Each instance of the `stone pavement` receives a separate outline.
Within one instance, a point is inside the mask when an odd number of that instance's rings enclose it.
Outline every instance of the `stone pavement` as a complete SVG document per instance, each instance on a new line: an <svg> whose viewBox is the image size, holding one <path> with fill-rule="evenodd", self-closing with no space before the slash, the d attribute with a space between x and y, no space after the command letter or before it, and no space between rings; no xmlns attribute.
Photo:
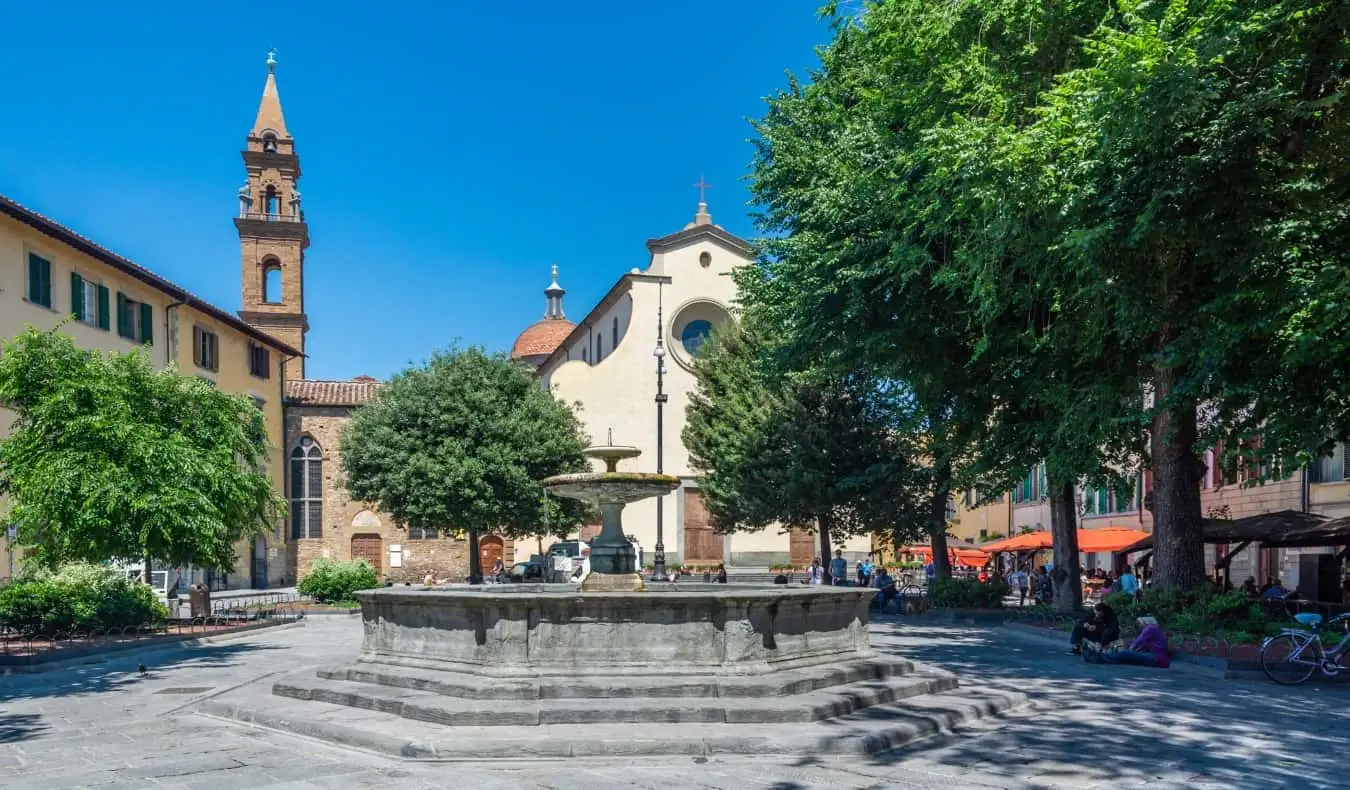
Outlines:
<svg viewBox="0 0 1350 790"><path fill-rule="evenodd" d="M363 788L512 788L708 788L790 790L810 788L1195 788L1328 788L1345 786L1342 757L1350 746L1350 690L1344 684L1291 689L1146 668L1096 666L986 629L900 624L895 619L873 625L874 644L883 651L936 664L987 685L1028 693L1039 700L1038 708L874 758L819 757L802 759L727 757L432 764L400 761L214 720L191 712L200 699L263 676L354 657L361 629L354 617L312 618L304 627L258 634L227 643L111 658L105 663L0 679L0 788L154 787L291 790ZM623 727L610 725L615 738L623 738Z"/></svg>

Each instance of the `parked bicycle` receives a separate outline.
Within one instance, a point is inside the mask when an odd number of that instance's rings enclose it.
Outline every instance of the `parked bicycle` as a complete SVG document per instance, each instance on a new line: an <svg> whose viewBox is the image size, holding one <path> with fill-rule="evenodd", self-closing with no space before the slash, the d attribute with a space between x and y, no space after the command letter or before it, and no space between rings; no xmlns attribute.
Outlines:
<svg viewBox="0 0 1350 790"><path fill-rule="evenodd" d="M1327 677L1333 677L1343 670L1350 669L1343 661L1350 653L1350 613L1339 615L1326 622L1327 627L1339 625L1347 633L1333 648L1323 648L1320 637L1323 616L1315 613L1301 613L1293 616L1305 629L1285 629L1279 634L1263 641L1260 653L1260 661L1262 668L1271 680L1284 685L1299 685L1319 671Z"/></svg>

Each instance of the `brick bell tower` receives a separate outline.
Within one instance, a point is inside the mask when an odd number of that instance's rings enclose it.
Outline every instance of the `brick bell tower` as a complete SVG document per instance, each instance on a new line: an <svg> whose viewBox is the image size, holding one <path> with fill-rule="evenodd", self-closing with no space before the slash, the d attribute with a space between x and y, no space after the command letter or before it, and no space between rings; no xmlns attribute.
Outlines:
<svg viewBox="0 0 1350 790"><path fill-rule="evenodd" d="M248 179L239 192L239 214L235 221L241 243L242 261L242 320L303 352L308 325L304 307L304 262L309 240L298 184L301 172L299 159L284 120L275 77L275 50L267 58L268 72L257 116L242 154ZM285 375L288 380L304 378L304 357L286 361Z"/></svg>

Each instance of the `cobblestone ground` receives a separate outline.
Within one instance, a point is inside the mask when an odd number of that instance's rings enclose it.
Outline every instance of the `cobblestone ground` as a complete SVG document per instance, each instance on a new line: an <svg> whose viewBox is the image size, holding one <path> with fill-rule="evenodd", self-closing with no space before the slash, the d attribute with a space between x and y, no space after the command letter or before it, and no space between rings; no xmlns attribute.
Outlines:
<svg viewBox="0 0 1350 790"><path fill-rule="evenodd" d="M706 788L796 790L803 788L1189 788L1345 788L1344 756L1350 744L1350 687L1320 685L1289 690L1258 682L1238 683L1184 671L1092 666L1049 649L984 629L875 623L874 642L880 649L934 663L987 684L1029 693L1039 702L1028 711L875 758L756 759L752 757L643 759L618 762L591 761L447 764L407 763L201 717L188 710L199 698L274 673L353 657L360 637L359 621L347 617L313 618L303 627L267 632L229 643L114 658L108 662L35 674L0 677L0 787L33 790L92 787L263 788L274 790L370 788L485 788Z"/></svg>

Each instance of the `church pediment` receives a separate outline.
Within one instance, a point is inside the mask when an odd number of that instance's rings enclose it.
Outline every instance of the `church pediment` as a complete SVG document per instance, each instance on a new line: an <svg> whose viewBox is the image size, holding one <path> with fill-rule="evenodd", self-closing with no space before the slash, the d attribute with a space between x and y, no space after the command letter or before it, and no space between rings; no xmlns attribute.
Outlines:
<svg viewBox="0 0 1350 790"><path fill-rule="evenodd" d="M716 225L706 224L693 226L665 236L648 240L647 249L654 255L668 252L689 246L701 240L709 240L733 253L749 258L754 258L754 249L750 243Z"/></svg>

